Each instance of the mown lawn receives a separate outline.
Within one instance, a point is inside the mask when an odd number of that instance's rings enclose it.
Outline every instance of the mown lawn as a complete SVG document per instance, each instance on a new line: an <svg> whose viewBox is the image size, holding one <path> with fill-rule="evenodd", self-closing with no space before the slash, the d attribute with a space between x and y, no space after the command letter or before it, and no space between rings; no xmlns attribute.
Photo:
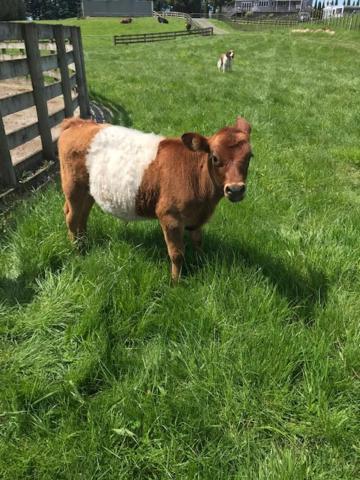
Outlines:
<svg viewBox="0 0 360 480"><path fill-rule="evenodd" d="M62 24L81 27L83 37L92 36L109 36L125 34L130 34L149 33L185 30L186 23L184 19L168 17L168 24L160 24L156 18L151 17L133 18L132 23L130 24L121 24L120 21L122 17L106 18L102 18L89 18L85 20L69 19L60 22L56 21L44 21L41 23L60 23Z"/></svg>
<svg viewBox="0 0 360 480"><path fill-rule="evenodd" d="M359 479L359 429L360 205L360 175L359 34L350 33L298 35L285 32L242 32L211 38L198 38L124 47L112 47L110 37L84 37L86 67L92 96L115 108L117 123L174 136L193 130L208 135L243 114L253 125L253 157L245 202L235 205L223 201L205 231L205 257L200 259L188 248L186 269L179 287L169 285L169 262L157 222L124 224L95 208L90 216L88 254L80 257L67 241L62 211L63 199L57 184L26 199L2 221L0 273L0 479L225 479L337 479ZM222 75L216 71L217 55L230 47L237 51L233 73ZM84 21L84 33L102 31L101 23Z"/></svg>

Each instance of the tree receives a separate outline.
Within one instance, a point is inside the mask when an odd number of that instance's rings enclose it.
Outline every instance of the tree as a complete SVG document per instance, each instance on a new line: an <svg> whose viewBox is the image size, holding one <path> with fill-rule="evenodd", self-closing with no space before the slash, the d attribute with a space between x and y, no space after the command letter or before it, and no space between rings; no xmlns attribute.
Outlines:
<svg viewBox="0 0 360 480"><path fill-rule="evenodd" d="M80 12L80 4L78 0L26 0L26 4L27 12L35 19L54 19L67 18L71 17L78 16Z"/></svg>
<svg viewBox="0 0 360 480"><path fill-rule="evenodd" d="M184 12L186 13L197 12L195 13L201 12L201 0L170 0L169 3L173 8L174 11Z"/></svg>
<svg viewBox="0 0 360 480"><path fill-rule="evenodd" d="M25 19L25 8L23 0L2 0L1 3L0 16L0 20L2 21L21 20Z"/></svg>

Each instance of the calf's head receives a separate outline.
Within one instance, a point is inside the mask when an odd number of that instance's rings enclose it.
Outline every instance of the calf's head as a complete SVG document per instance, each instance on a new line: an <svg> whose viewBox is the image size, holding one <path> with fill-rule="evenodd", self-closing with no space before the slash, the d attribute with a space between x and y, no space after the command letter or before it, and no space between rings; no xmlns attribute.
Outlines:
<svg viewBox="0 0 360 480"><path fill-rule="evenodd" d="M208 172L216 188L227 198L232 202L237 202L243 199L246 191L246 181L249 163L252 156L250 141L251 125L244 119L238 116L235 126L231 127L225 127L210 137L206 137L195 133L185 133L182 137L183 143L191 150L197 152L202 152L208 154Z"/></svg>

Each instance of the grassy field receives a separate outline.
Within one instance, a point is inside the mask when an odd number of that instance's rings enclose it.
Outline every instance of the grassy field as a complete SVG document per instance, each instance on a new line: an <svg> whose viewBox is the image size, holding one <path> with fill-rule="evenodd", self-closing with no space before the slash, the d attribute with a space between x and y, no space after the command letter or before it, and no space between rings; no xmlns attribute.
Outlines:
<svg viewBox="0 0 360 480"><path fill-rule="evenodd" d="M67 241L62 209L63 199L57 184L24 200L2 222L0 249L0 479L110 479L293 480L314 479L353 480L359 477L360 431L359 427L360 207L360 175L359 34L350 33L298 35L287 32L237 32L219 37L190 39L114 48L109 37L84 37L86 67L91 94L116 110L117 123L174 136L192 130L208 135L243 114L253 125L252 143L255 156L251 162L247 199L239 205L223 201L205 230L205 258L198 259L189 246L185 271L179 287L169 285L169 264L160 228L155 221L126 225L94 208L90 218L88 254L80 257ZM216 72L217 54L231 48L236 50L234 71L226 75ZM102 33L107 24L93 20L80 23L87 35Z"/></svg>
<svg viewBox="0 0 360 480"><path fill-rule="evenodd" d="M132 24L120 24L120 18L90 18L85 20L69 19L59 22L66 25L79 26L81 27L83 37L104 36L109 36L125 34L151 33L158 32L163 32L179 30L185 30L186 23L184 19L176 18L168 18L168 24L160 24L156 18L151 17L143 18L133 18ZM44 21L41 23L60 23L56 21Z"/></svg>

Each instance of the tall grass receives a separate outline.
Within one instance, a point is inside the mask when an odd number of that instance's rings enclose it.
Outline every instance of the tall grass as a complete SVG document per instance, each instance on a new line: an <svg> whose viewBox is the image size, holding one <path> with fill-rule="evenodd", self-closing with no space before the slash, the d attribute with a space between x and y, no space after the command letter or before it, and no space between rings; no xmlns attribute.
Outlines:
<svg viewBox="0 0 360 480"><path fill-rule="evenodd" d="M88 254L80 257L67 241L62 211L63 200L58 184L23 201L4 221L0 245L0 349L0 474L1 478L75 479L354 479L358 477L359 435L359 202L359 60L355 48L357 37L352 34L298 37L287 32L269 33L235 33L221 37L178 40L150 45L114 47L107 38L84 37L85 57L91 93L116 109L118 123L171 136L193 130L208 135L243 114L253 125L252 143L255 156L251 164L247 199L238 206L223 201L205 231L205 258L197 258L189 246L183 279L176 289L169 286L169 264L161 232L156 222L124 224L94 208L90 218ZM224 75L216 72L217 55L230 47L236 50L234 72Z"/></svg>

